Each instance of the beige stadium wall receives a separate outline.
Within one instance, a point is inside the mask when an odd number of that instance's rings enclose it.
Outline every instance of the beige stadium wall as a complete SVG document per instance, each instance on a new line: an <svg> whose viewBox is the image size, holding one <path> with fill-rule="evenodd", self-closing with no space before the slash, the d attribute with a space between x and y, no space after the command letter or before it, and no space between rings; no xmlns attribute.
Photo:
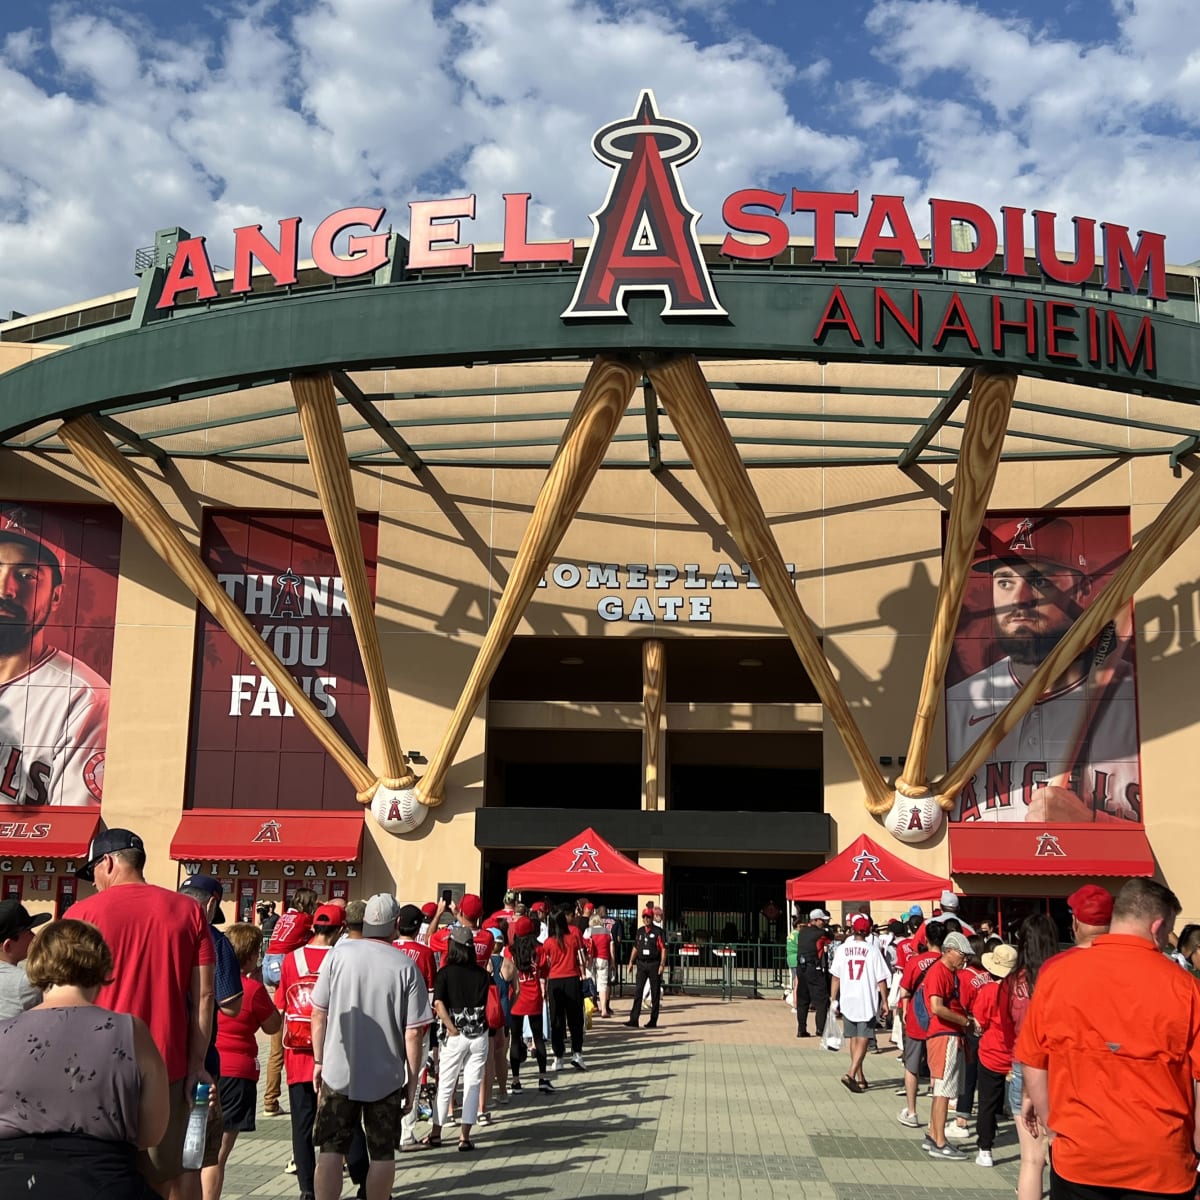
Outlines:
<svg viewBox="0 0 1200 1200"><path fill-rule="evenodd" d="M751 473L786 560L796 565L798 595L825 638L826 650L874 753L900 756L907 747L940 567L941 525L954 467L755 468ZM487 626L541 484L542 472L507 468L429 469L418 476L399 468L354 471L357 501L362 510L380 513L376 610L402 745L432 757ZM132 825L147 837L152 880L173 887L179 875L167 852L183 804L196 602L129 526L125 527L119 588L104 813L108 825ZM1164 878L1182 896L1186 919L1200 919L1200 880L1185 860L1196 829L1187 749L1199 707L1194 691L1200 538L1192 538L1138 596L1138 687L1147 828ZM646 470L602 470L554 562L699 563L707 573L723 561L741 562L705 492L689 470L656 478ZM479 882L473 813L483 800L486 706L474 718L450 776L445 802L413 836L394 838L369 820L357 895L394 887L404 899L428 897L445 878ZM1141 460L1011 463L1000 469L991 508L1130 507L1135 540L1182 484L1162 458ZM202 505L289 510L319 507L308 468L177 460L165 476L148 462L134 460L142 477L197 544ZM600 619L594 591L549 587L538 591L519 633L608 637L775 635L780 626L761 592L743 587L713 593L711 624L644 624ZM104 500L66 456L0 452L0 497L36 501ZM841 848L862 832L885 837L863 807L862 792L834 731L824 734L825 803ZM908 847L889 839L888 848L931 872L949 872L948 846L942 834L930 846ZM879 367L824 368L826 383L876 385L895 377ZM1038 880L1016 879L1006 889L1013 894L1044 894ZM1013 426L1037 433L1038 417L1018 412ZM1122 397L1087 393L1087 404L1122 404ZM930 766L945 764L940 724ZM1037 397L1035 381L1022 379L1019 397ZM0 358L4 367L29 358L28 349ZM628 605L643 591L617 592ZM781 370L764 364L762 379Z"/></svg>

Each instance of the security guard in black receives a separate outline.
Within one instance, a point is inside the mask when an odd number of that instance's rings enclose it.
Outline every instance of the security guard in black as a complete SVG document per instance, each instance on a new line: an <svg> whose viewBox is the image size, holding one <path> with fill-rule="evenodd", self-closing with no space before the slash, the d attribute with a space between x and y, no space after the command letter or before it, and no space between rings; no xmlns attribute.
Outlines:
<svg viewBox="0 0 1200 1200"><path fill-rule="evenodd" d="M818 1036L822 1033L828 1013L829 1001L828 981L821 962L821 955L828 938L826 927L829 917L822 910L813 909L809 922L797 932L797 958L798 978L796 1014L797 1018L797 1037L808 1037L807 1020L810 1007L814 1010L816 1032Z"/></svg>
<svg viewBox="0 0 1200 1200"><path fill-rule="evenodd" d="M643 922L635 936L629 966L636 969L633 1004L627 1026L636 1027L639 1021L644 991L648 983L650 989L651 1005L650 1018L645 1028L657 1027L661 997L661 977L666 964L666 947L664 930L653 923L653 911L648 909L642 914Z"/></svg>

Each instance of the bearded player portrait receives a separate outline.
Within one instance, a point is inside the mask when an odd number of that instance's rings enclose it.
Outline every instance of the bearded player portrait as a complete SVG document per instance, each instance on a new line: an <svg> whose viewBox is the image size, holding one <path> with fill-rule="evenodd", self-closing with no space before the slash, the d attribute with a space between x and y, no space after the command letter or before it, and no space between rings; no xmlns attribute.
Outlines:
<svg viewBox="0 0 1200 1200"><path fill-rule="evenodd" d="M85 641L102 646L107 636L107 660L111 659L112 613L97 623L93 618L80 632L71 616L84 606L78 595L68 597L68 584L80 585L79 561L62 548L67 540L78 547L85 535L80 522L70 518L80 509L66 505L59 514L33 506L0 505L0 804L13 806L94 805L101 803L109 703L109 683L97 670L69 651ZM112 530L96 530L97 544L111 540ZM112 590L101 583L99 591L112 607Z"/></svg>
<svg viewBox="0 0 1200 1200"><path fill-rule="evenodd" d="M1017 693L1099 591L1104 576L1112 572L1129 546L1127 518L1121 515L1049 512L985 520L972 570L973 579L958 627L946 694L947 752L951 764L961 758ZM951 820L967 822L1089 822L1142 821L1131 605L1127 607L1041 694L1025 717L1007 734L957 797Z"/></svg>

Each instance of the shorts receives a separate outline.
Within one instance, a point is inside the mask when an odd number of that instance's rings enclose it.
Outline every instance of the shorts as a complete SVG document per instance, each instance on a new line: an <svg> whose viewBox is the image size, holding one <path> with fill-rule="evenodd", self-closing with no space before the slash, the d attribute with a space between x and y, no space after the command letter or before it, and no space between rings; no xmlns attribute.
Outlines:
<svg viewBox="0 0 1200 1200"><path fill-rule="evenodd" d="M906 1071L919 1078L925 1055L925 1041L905 1034L903 1042L903 1060Z"/></svg>
<svg viewBox="0 0 1200 1200"><path fill-rule="evenodd" d="M843 1035L845 1039L856 1038L866 1039L874 1035L874 1020L856 1021L842 1015Z"/></svg>
<svg viewBox="0 0 1200 1200"><path fill-rule="evenodd" d="M182 1155L188 1120L192 1106L185 1096L185 1081L181 1079L169 1084L168 1091L169 1116L166 1130L158 1146L138 1152L138 1170L151 1185L160 1184L183 1174Z"/></svg>
<svg viewBox="0 0 1200 1200"><path fill-rule="evenodd" d="M313 1130L313 1141L322 1153L347 1154L355 1131L361 1121L371 1161L391 1161L401 1136L401 1121L405 1095L403 1087L376 1101L356 1101L341 1093L332 1090L322 1081Z"/></svg>
<svg viewBox="0 0 1200 1200"><path fill-rule="evenodd" d="M217 1166L219 1153L225 1126L224 1125L222 1101L219 1084L212 1089L209 1116L206 1128L204 1154L202 1162L203 1167Z"/></svg>
<svg viewBox="0 0 1200 1200"><path fill-rule="evenodd" d="M257 1101L257 1081L249 1079L222 1077L219 1084L220 1100L223 1113L224 1129L229 1132L254 1132L256 1128L255 1118Z"/></svg>
<svg viewBox="0 0 1200 1200"><path fill-rule="evenodd" d="M933 1096L954 1099L958 1097L962 1086L964 1058L961 1038L952 1034L928 1038L926 1048L933 1085Z"/></svg>
<svg viewBox="0 0 1200 1200"><path fill-rule="evenodd" d="M605 989L609 987L610 971L610 964L609 960L603 959L595 959L592 963L592 977L597 989Z"/></svg>
<svg viewBox="0 0 1200 1200"><path fill-rule="evenodd" d="M1023 1099L1023 1083L1022 1064L1014 1061L1012 1065L1011 1072L1007 1084L1007 1101L1010 1114L1015 1117L1019 1116Z"/></svg>

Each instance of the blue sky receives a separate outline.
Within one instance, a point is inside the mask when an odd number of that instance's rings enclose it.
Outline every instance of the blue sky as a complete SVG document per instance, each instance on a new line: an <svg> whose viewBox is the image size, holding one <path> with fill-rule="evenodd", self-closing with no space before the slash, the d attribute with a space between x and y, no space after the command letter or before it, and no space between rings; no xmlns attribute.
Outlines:
<svg viewBox="0 0 1200 1200"><path fill-rule="evenodd" d="M1168 259L1179 264L1200 257L1193 213L1200 177L1200 7L1191 0L1049 0L1002 4L946 0L644 0L643 4L547 0L223 0L193 6L164 0L0 5L0 311L34 312L132 286L132 251L176 223L207 236L214 261L228 262L232 228L301 214L309 231L325 214L356 203L382 204L403 233L409 200L476 193L480 199L470 236L480 243L499 239L503 191L532 191L531 236L585 235L609 180L589 150L597 126L631 111L640 87L653 87L663 112L697 126L705 147L682 177L704 232L721 233L720 201L741 186L792 186L903 194L917 223L930 196L1088 216L1167 234Z"/></svg>

